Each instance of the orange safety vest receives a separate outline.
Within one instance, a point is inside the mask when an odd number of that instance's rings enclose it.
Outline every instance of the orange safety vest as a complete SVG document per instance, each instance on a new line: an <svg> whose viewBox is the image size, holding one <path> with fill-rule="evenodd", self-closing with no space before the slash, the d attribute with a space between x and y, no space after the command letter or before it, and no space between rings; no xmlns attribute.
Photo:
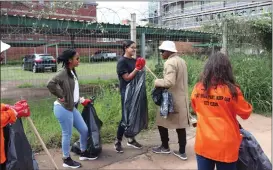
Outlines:
<svg viewBox="0 0 273 170"><path fill-rule="evenodd" d="M10 123L14 123L16 120L16 115L13 110L8 108L7 106L6 108L6 105L1 103L1 122L0 126L1 124L0 137L0 164L4 163L6 160L5 149L4 142L4 138L3 129L6 125Z"/></svg>
<svg viewBox="0 0 273 170"><path fill-rule="evenodd" d="M236 118L236 115L240 116L243 119L247 119L250 115L252 111L252 107L244 98L240 89L237 87L238 96L237 100L233 99L229 89L227 85L219 85L215 88L210 89L207 94L205 94L204 87L202 83L197 83L192 91L191 100L192 107L194 111L197 115L197 124L195 144L195 150L196 154L200 155L206 158L221 162L231 163L238 161L239 149L242 139L239 129L239 124Z"/></svg>

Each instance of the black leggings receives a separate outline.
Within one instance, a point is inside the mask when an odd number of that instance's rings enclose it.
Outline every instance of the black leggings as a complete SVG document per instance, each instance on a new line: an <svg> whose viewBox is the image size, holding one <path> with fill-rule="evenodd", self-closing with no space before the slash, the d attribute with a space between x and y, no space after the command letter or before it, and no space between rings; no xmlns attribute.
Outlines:
<svg viewBox="0 0 273 170"><path fill-rule="evenodd" d="M186 138L186 129L184 128L182 129L176 129L176 131L178 135L179 150L181 154L185 153L186 143L187 143ZM158 126L158 128L160 135L162 143L162 146L167 149L168 147L169 149L169 143L168 145L169 140L168 133L168 129L161 126Z"/></svg>
<svg viewBox="0 0 273 170"><path fill-rule="evenodd" d="M124 126L122 126L122 122L123 122L125 116L124 113L124 106L125 94L125 90L123 91L121 91L120 96L121 94L121 99L122 113L122 117L118 127L117 134L117 138L120 142L122 140L125 130Z"/></svg>

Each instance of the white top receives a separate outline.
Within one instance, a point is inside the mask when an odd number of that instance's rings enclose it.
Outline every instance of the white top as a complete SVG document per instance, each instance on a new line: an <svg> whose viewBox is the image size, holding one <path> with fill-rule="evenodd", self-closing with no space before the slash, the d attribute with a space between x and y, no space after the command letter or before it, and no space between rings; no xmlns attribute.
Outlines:
<svg viewBox="0 0 273 170"><path fill-rule="evenodd" d="M73 74L75 84L74 91L74 103L77 103L78 102L80 97L79 96L79 85L77 77L75 76L72 70L71 69L72 76ZM60 105L60 104L57 99L54 103L54 105Z"/></svg>
<svg viewBox="0 0 273 170"><path fill-rule="evenodd" d="M72 70L71 71L71 72L74 77L75 86L74 89L74 103L80 102L79 101L79 85L77 77L75 76Z"/></svg>

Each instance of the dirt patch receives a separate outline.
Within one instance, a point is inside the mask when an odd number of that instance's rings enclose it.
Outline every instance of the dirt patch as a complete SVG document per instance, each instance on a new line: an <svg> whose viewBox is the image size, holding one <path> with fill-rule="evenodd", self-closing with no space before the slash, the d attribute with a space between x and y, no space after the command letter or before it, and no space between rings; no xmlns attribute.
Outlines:
<svg viewBox="0 0 273 170"><path fill-rule="evenodd" d="M22 84L25 83L31 83L33 82L21 81L15 81L9 82L11 81L7 81L5 82L1 82L1 99L12 99L17 100L21 98L21 95L24 99L31 100L35 99L48 98L53 97L53 96L48 90L46 87L42 87L38 88L37 87L31 88L18 88L17 86ZM84 85L80 85L80 95L96 96L100 95L104 87L100 85L86 84ZM117 90L118 90L118 85L114 84L110 84L106 86L108 87ZM39 82L43 84L43 81Z"/></svg>

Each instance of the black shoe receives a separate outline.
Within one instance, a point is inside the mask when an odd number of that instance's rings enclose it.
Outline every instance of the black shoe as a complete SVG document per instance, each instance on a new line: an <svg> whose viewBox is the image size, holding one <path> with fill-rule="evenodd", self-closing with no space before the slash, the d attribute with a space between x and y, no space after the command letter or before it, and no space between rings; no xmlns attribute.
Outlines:
<svg viewBox="0 0 273 170"><path fill-rule="evenodd" d="M81 164L78 162L72 160L71 157L69 157L65 159L63 157L63 167L68 168L73 168L73 169L81 167Z"/></svg>
<svg viewBox="0 0 273 170"><path fill-rule="evenodd" d="M117 154L118 153L123 153L123 149L121 143L121 141L116 140L115 145L114 143Z"/></svg>
<svg viewBox="0 0 273 170"><path fill-rule="evenodd" d="M98 156L92 155L90 155L90 152L89 154L87 150L83 152L80 154L79 160L83 161L86 160L94 160L98 158Z"/></svg>
<svg viewBox="0 0 273 170"><path fill-rule="evenodd" d="M128 146L138 149L141 149L142 147L142 145L138 143L134 138L130 143L128 140L127 145Z"/></svg>
<svg viewBox="0 0 273 170"><path fill-rule="evenodd" d="M162 146L158 146L160 147L154 147L152 148L152 152L156 153L157 154L170 154L171 152L169 148L167 148L167 149Z"/></svg>

